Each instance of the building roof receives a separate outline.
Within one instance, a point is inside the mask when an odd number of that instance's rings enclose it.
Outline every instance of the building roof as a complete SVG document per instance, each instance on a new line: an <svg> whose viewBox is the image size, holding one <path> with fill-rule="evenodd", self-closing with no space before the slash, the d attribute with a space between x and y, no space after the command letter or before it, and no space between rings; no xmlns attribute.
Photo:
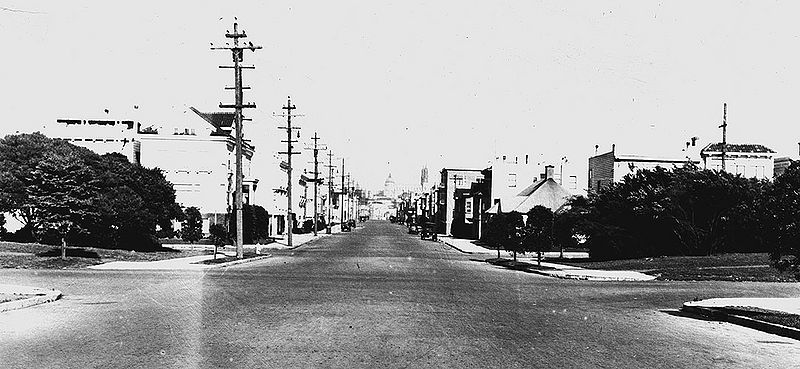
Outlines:
<svg viewBox="0 0 800 369"><path fill-rule="evenodd" d="M725 151L731 153L776 153L776 152L762 145L758 144L731 144L727 143L725 146ZM713 143L709 144L701 150L701 153L710 152L722 152L723 144L721 143Z"/></svg>
<svg viewBox="0 0 800 369"><path fill-rule="evenodd" d="M201 112L194 108L195 107L190 107L190 109L214 127L217 131L213 134L226 135L232 130L235 117L235 113L231 112L215 112L207 113Z"/></svg>
<svg viewBox="0 0 800 369"><path fill-rule="evenodd" d="M507 211L516 211L522 213L526 213L534 207L538 205L545 206L555 212L562 209L572 195L570 192L565 189L551 178L538 181L521 192L517 197L520 201L514 208Z"/></svg>
<svg viewBox="0 0 800 369"><path fill-rule="evenodd" d="M614 154L614 160L618 162L620 161L633 162L642 162L675 163L686 163L689 159L685 158L671 157L662 157L641 155L627 154ZM692 161L698 164L699 164L699 161Z"/></svg>
<svg viewBox="0 0 800 369"><path fill-rule="evenodd" d="M504 202L502 201L487 209L486 213L495 214L499 212L507 213L515 211L521 213L526 213L534 207L538 205L544 206L550 209L554 212L561 210L567 203L572 194L552 179L552 177L545 180L540 180L532 184L522 191L516 196L511 198Z"/></svg>

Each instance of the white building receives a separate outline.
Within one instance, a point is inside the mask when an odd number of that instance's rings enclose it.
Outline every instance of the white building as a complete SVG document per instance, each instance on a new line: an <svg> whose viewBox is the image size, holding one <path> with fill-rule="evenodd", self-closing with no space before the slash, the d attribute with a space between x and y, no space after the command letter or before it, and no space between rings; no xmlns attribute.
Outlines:
<svg viewBox="0 0 800 369"><path fill-rule="evenodd" d="M760 144L726 144L724 147L724 171L734 174L749 178L764 179L772 180L774 169L774 157L776 152ZM714 143L708 145L702 149L700 153L703 163L704 169L719 170L723 170L723 143Z"/></svg>
<svg viewBox="0 0 800 369"><path fill-rule="evenodd" d="M58 119L55 125L46 126L43 133L50 137L62 139L79 146L88 148L100 154L115 152L122 153L132 161L146 167L156 167L162 170L166 179L173 184L176 194L176 202L185 207L198 207L203 215L205 233L212 223L224 223L233 199L235 163L235 141L232 131L233 113L225 112L203 113L191 107L192 113L173 125L147 126L128 120L92 119ZM245 203L253 203L258 181L250 172L251 162L255 149L251 144L245 141L243 145L243 195Z"/></svg>

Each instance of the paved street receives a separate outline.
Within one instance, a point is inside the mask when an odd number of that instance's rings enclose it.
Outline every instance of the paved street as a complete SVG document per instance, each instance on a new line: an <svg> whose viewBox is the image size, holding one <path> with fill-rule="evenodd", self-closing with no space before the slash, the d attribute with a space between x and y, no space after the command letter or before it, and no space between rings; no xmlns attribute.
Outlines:
<svg viewBox="0 0 800 369"><path fill-rule="evenodd" d="M442 244L405 234L405 227L373 220L354 232L320 239L293 250L279 251L270 259L212 271L0 270L1 283L57 288L66 296L57 302L0 314L0 367L472 367L659 368L663 367L784 368L795 366L800 355L800 342L724 323L690 319L674 313L683 302L698 298L751 296L787 297L800 295L799 284L708 282L592 282L557 279L503 269L477 261Z"/></svg>

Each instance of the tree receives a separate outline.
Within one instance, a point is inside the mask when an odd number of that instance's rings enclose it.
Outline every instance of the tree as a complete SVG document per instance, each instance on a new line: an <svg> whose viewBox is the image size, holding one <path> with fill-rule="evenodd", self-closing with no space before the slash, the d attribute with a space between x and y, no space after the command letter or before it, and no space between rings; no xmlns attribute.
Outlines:
<svg viewBox="0 0 800 369"><path fill-rule="evenodd" d="M217 251L218 247L224 246L228 241L227 232L224 226L220 224L213 224L209 226L210 239L214 246L214 259L216 259Z"/></svg>
<svg viewBox="0 0 800 369"><path fill-rule="evenodd" d="M487 223L482 235L482 242L495 247L497 251L497 258L500 259L500 251L503 246L504 236L504 230L506 227L505 223L507 222L505 214L499 213L491 215L487 222Z"/></svg>
<svg viewBox="0 0 800 369"><path fill-rule="evenodd" d="M524 231L525 225L523 221L522 214L516 211L506 214L506 222L504 226L502 239L505 250L513 252L513 260L517 262L517 253L524 253L525 251L522 243L524 235Z"/></svg>
<svg viewBox="0 0 800 369"><path fill-rule="evenodd" d="M770 254L773 265L782 271L792 271L796 278L800 281L800 162L794 162L783 174L775 179L773 187L767 192L767 211L762 224L774 235L772 239L773 247Z"/></svg>
<svg viewBox="0 0 800 369"><path fill-rule="evenodd" d="M537 205L530 210L527 214L527 218L523 232L522 245L523 252L537 252L538 265L541 265L542 252L547 251L552 247L553 241L553 231L554 215L551 209L543 206Z"/></svg>
<svg viewBox="0 0 800 369"><path fill-rule="evenodd" d="M706 255L730 251L747 252L763 250L769 237L760 226L764 194L770 186L768 182L745 178L725 172L700 170L693 165L669 171L665 169L641 170L625 177L621 183L615 183L591 194L588 199L588 208L583 221L578 222L588 234L588 244L592 258L605 259L632 258L652 256L687 255Z"/></svg>
<svg viewBox="0 0 800 369"><path fill-rule="evenodd" d="M172 220L183 216L175 200L174 190L159 169L149 169L130 162L121 154L98 155L90 150L70 144L66 141L50 139L39 133L7 136L0 140L0 211L10 213L22 221L26 230L37 240L44 241L49 234L58 234L64 249L68 238L76 242L102 247L120 247L134 249L151 249L159 246L155 233L156 225L171 227Z"/></svg>
<svg viewBox="0 0 800 369"><path fill-rule="evenodd" d="M563 249L577 247L579 239L585 239L587 232L586 218L589 211L588 200L585 196L575 196L570 198L565 209L555 214L553 242L559 247L560 253L560 259L564 258Z"/></svg>
<svg viewBox="0 0 800 369"><path fill-rule="evenodd" d="M98 215L94 203L97 190L94 172L92 167L95 158L79 148L69 145L54 145L38 162L27 176L31 183L26 187L27 219L31 222L35 237L40 240L47 233L59 234L61 249L61 258L66 260L66 249L68 233L87 231L87 224L97 220Z"/></svg>
<svg viewBox="0 0 800 369"><path fill-rule="evenodd" d="M202 215L197 207L188 207L185 211L185 219L182 224L181 233L181 238L185 241L192 243L200 240L203 236L202 229Z"/></svg>

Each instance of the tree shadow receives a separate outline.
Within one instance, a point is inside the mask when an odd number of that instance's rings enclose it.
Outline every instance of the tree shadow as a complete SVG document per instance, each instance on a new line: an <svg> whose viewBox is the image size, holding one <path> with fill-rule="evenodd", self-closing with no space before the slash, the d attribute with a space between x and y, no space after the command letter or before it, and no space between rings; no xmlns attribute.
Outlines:
<svg viewBox="0 0 800 369"><path fill-rule="evenodd" d="M66 248L66 256L71 257L91 258L98 259L100 258L100 255L93 251L86 250L81 248ZM61 257L61 248L54 248L44 252L35 254L40 257Z"/></svg>

